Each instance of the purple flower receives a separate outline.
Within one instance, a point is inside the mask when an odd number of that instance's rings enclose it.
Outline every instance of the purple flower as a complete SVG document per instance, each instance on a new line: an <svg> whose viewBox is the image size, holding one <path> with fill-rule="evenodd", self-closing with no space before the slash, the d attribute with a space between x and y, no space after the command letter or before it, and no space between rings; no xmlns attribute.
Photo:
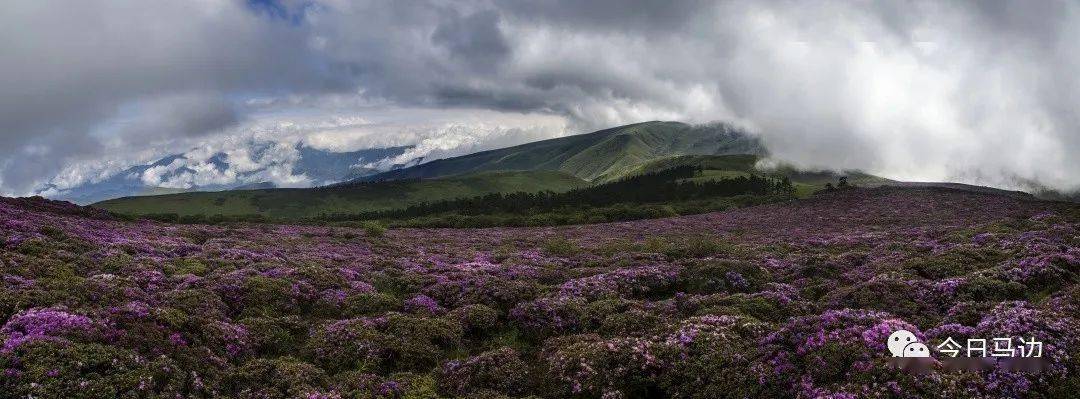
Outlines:
<svg viewBox="0 0 1080 399"><path fill-rule="evenodd" d="M177 346L188 346L188 341L184 339L180 333L173 333L169 335L169 340L172 345Z"/></svg>
<svg viewBox="0 0 1080 399"><path fill-rule="evenodd" d="M743 275L737 272L733 271L728 271L725 275L725 277L732 287L738 290L744 290L750 287Z"/></svg>
<svg viewBox="0 0 1080 399"><path fill-rule="evenodd" d="M432 315L438 315L446 312L446 309L440 306L437 301L425 295L421 294L404 301L404 307L406 311L416 313L424 313Z"/></svg>
<svg viewBox="0 0 1080 399"><path fill-rule="evenodd" d="M33 309L19 313L11 317L0 329L0 336L6 337L0 351L9 352L26 343L38 340L62 340L66 336L91 334L99 327L88 317L67 312L65 308L45 308L43 309Z"/></svg>

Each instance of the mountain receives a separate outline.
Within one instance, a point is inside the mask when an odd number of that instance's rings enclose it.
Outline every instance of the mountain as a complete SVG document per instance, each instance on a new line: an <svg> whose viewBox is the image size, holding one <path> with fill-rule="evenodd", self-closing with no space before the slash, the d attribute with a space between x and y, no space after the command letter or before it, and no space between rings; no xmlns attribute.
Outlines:
<svg viewBox="0 0 1080 399"><path fill-rule="evenodd" d="M257 214L276 219L292 219L331 214L397 209L414 203L472 197L492 193L553 191L560 192L595 184L561 171L532 170L480 172L429 179L413 178L372 182L357 182L310 189L261 189L257 187L216 192L194 192L154 196L125 197L96 203L96 207L124 214L141 215L174 213L180 216L200 215L209 216L217 215L236 216ZM703 181L754 175L789 178L795 187L797 196L806 197L843 177L853 184L864 187L885 185L889 180L857 172L836 173L830 172L803 172L785 168L761 171L755 168L760 156L751 154L728 155L681 155L653 160L626 170L626 176L657 172L680 166L696 166L702 168L698 175L685 180Z"/></svg>
<svg viewBox="0 0 1080 399"><path fill-rule="evenodd" d="M561 171L591 182L612 180L626 175L641 165L650 161L674 156L685 155L764 154L765 148L758 139L728 124L693 125L677 122L653 121L611 128L591 133L557 138L457 157L437 160L414 166L361 177L354 182L440 177L487 171L508 170L538 170Z"/></svg>
<svg viewBox="0 0 1080 399"><path fill-rule="evenodd" d="M137 215L158 214L239 216L257 214L274 219L291 219L333 214L354 213L402 208L414 203L472 197L492 193L553 191L559 192L639 174L661 171L678 166L695 166L702 169L692 180L708 180L753 175L790 178L796 189L796 196L805 197L842 177L859 186L876 186L890 181L858 172L806 172L787 167L759 171L756 165L766 151L758 139L726 124L696 126L675 122L647 122L602 130L591 133L547 140L435 161L379 173L324 187L304 189L268 189L264 186L246 186L241 190L214 192L194 192L155 196L127 197L99 202L93 206L120 213ZM352 162L322 155L317 162L297 163L305 171L338 171Z"/></svg>
<svg viewBox="0 0 1080 399"><path fill-rule="evenodd" d="M321 214L350 213L398 208L411 203L470 197L499 192L513 192L564 191L588 185L586 181L560 171L502 171L498 172L485 172L435 179L413 179L360 183L306 189L292 188L237 190L214 192L191 192L166 195L125 197L94 203L95 207L119 213L138 215L174 213L181 216L198 215L248 215L257 214L279 219L291 219L317 216Z"/></svg>
<svg viewBox="0 0 1080 399"><path fill-rule="evenodd" d="M332 152L313 148L299 144L291 148L277 148L265 144L253 146L253 159L256 167L244 165L252 161L248 159L232 161L227 153L217 153L204 159L188 154L173 154L147 164L132 166L105 179L66 189L49 186L43 189L53 193L50 198L70 201L80 204L87 204L119 197L169 194L192 191L215 191L237 189L275 188L275 184L267 179L273 175L270 170L291 170L291 176L303 176L309 186L320 186L354 179L381 171L360 166L403 154L409 147L376 148L345 152ZM279 156L282 149L289 152L295 151L296 156L272 157ZM180 182L184 184L151 184L147 182ZM209 174L212 178L201 178Z"/></svg>
<svg viewBox="0 0 1080 399"><path fill-rule="evenodd" d="M271 189L276 188L276 185L271 182L259 182L255 183L243 185L232 188L232 190L258 190ZM166 194L165 192L161 194Z"/></svg>
<svg viewBox="0 0 1080 399"><path fill-rule="evenodd" d="M321 214L364 211L402 207L412 202L459 198L497 192L524 191L564 191L590 183L614 180L639 170L644 164L677 156L694 155L745 154L765 154L764 147L757 139L728 124L694 125L676 122L645 122L578 135L558 138L429 162L382 172L354 168L356 156L368 160L383 159L402 153L402 148L385 149L380 152L330 154L299 146L300 158L294 168L295 173L308 175L314 181L334 182L354 178L322 189L300 190L269 190L253 181L227 188L244 190L224 193L187 193L135 198L136 194L126 194L124 198L100 202L94 205L119 212L140 214L161 213L222 215L259 214L283 218L310 216Z"/></svg>
<svg viewBox="0 0 1080 399"><path fill-rule="evenodd" d="M84 204L111 198L129 195L137 195L147 188L138 178L145 170L155 166L167 165L180 155L171 155L149 164L134 166L100 181L87 183L68 189L59 189L51 184L46 186L40 191L56 191L56 194L48 196L53 199L70 201L79 204Z"/></svg>
<svg viewBox="0 0 1080 399"><path fill-rule="evenodd" d="M315 186L326 185L354 179L379 172L381 170L363 167L362 164L374 162L398 156L412 147L407 146L367 149L356 151L335 153L297 145L300 154L300 158L295 165L293 170L294 174L302 174L311 178Z"/></svg>

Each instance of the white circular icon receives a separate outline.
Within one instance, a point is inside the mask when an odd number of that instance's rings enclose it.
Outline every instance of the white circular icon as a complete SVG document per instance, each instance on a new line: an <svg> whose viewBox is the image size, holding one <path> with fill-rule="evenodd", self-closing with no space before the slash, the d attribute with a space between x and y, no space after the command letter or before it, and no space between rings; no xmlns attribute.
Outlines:
<svg viewBox="0 0 1080 399"><path fill-rule="evenodd" d="M912 332L905 330L898 330L889 335L887 346L889 350L894 357L905 357L905 348L912 343L918 343L918 340ZM927 357L930 351L926 351ZM926 348L924 344L922 348Z"/></svg>

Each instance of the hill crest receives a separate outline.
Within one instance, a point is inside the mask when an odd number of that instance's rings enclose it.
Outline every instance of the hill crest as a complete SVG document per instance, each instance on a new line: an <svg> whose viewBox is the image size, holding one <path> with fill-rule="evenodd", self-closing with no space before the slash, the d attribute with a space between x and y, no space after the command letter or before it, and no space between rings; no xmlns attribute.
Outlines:
<svg viewBox="0 0 1080 399"><path fill-rule="evenodd" d="M766 154L764 146L756 137L729 124L691 125L679 122L652 121L621 126L588 133L550 139L499 149L484 151L462 156L437 160L406 168L365 176L347 183L415 178L432 178L495 170L555 170L565 172L588 181L607 181L623 177L645 162L680 155Z"/></svg>

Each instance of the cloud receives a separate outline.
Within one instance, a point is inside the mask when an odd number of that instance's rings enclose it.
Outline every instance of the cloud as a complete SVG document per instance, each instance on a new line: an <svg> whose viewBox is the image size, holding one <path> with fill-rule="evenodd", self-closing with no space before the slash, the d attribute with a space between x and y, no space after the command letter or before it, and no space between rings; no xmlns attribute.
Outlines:
<svg viewBox="0 0 1080 399"><path fill-rule="evenodd" d="M1045 2L1029 8L1012 2L946 3L914 2L905 4L832 2L652 2L626 3L541 1L498 3L492 9L475 2L451 11L416 3L397 4L381 11L395 18L372 18L375 24L346 24L339 21L364 19L370 7L332 4L333 15L314 19L313 30L324 34L331 56L359 71L368 94L397 102L452 107L468 106L510 111L546 112L567 117L571 128L583 130L648 119L731 120L756 126L776 155L806 167L857 168L901 179L938 180L950 179L1013 187L1025 179L1068 190L1080 188L1080 173L1069 159L1080 150L1075 107L1077 53L1072 51L1080 25L1077 2ZM461 26L471 26L491 42L472 40L472 48L444 46L445 33ZM386 43L364 40L372 30L389 33ZM478 64L458 63L461 58L483 61Z"/></svg>
<svg viewBox="0 0 1080 399"><path fill-rule="evenodd" d="M1077 101L1046 95L1063 87L1077 88L1077 78L1061 74L1061 67L1076 64L1076 56L1062 47L1075 39L1079 17L1075 3L1053 13L1037 12L1041 25L1022 22L1033 18L1016 9L1006 13L935 3L919 3L900 20L880 9L854 9L842 3L814 9L793 8L757 9L748 6L725 15L751 15L719 25L731 27L738 46L728 51L720 75L740 78L719 80L726 104L739 116L755 122L773 153L805 165L863 169L897 178L924 180L955 180L1015 187L1023 178L1068 190L1080 189L1080 170L1070 166L1069 158L1079 151L1075 121L1053 110L1060 106L1075 106Z"/></svg>
<svg viewBox="0 0 1080 399"><path fill-rule="evenodd" d="M371 119L338 118L302 125L291 125L297 130L302 142L314 148L334 152L354 151L359 149L404 146L415 146L401 157L406 161L419 157L436 158L465 154L482 150L497 148L565 135L567 131L566 121L562 117L540 114L506 113L480 109L447 109L389 108L369 115ZM407 117L408 122L400 122Z"/></svg>
<svg viewBox="0 0 1080 399"><path fill-rule="evenodd" d="M189 1L90 0L63 4L26 0L5 2L5 12L0 15L0 83L0 156L7 160L1 174L5 192L23 192L64 165L101 157L106 151L90 133L121 117L125 108L151 103L144 113L163 111L168 115L143 115L144 120L173 117L175 128L200 129L200 123L219 124L226 115L188 103L184 120L175 111L152 106L160 101L193 92L231 93L240 91L309 90L333 86L329 79L318 73L316 58L311 56L302 30L269 21L250 11L242 2L205 0ZM44 151L28 150L40 146Z"/></svg>
<svg viewBox="0 0 1080 399"><path fill-rule="evenodd" d="M196 138L214 133L218 133L238 125L243 117L232 103L218 93L186 93L159 97L133 104L120 113L127 115L112 120L99 135L103 142L109 143L116 147L125 146L146 147L166 141L171 141Z"/></svg>
<svg viewBox="0 0 1080 399"><path fill-rule="evenodd" d="M294 146L286 142L268 142L252 141L233 148L207 147L197 148L188 152L164 165L156 165L145 170L138 177L146 186L185 189L198 187L219 187L247 183L273 182L280 187L305 187L310 185L310 181L304 176L293 173L293 169L299 158L299 153ZM251 148L257 148L257 153L253 154Z"/></svg>
<svg viewBox="0 0 1080 399"><path fill-rule="evenodd" d="M236 122L226 116L220 123L208 124L218 132L207 136L196 135L185 140L175 137L165 151L131 157L122 152L90 162L80 162L62 169L44 194L59 195L80 184L98 182L123 172L128 166L154 164L130 177L150 187L218 189L241 184L271 182L280 187L307 187L323 181L296 171L302 147L331 152L348 152L363 149L411 146L403 155L385 160L366 160L355 167L386 169L398 164L411 163L418 159L433 159L520 144L561 135L566 131L565 120L557 116L532 114L510 114L478 109L461 110L439 109L400 109L391 107L369 112L368 118L343 115L292 116L273 118L251 118ZM151 123L142 115L115 132L144 131L131 126L165 126L165 132L184 132L171 123L160 123L159 118L150 118ZM120 133L114 144L130 143ZM187 114L183 106L170 107L176 113ZM184 104L187 98L177 101L165 101L161 104ZM409 122L400 122L407 115Z"/></svg>
<svg viewBox="0 0 1080 399"><path fill-rule="evenodd" d="M10 88L0 98L0 188L13 193L46 181L72 182L101 175L168 150L228 143L227 136L245 136L252 126L276 126L251 134L305 137L330 149L397 143L418 146L410 156L440 157L527 139L558 136L644 120L669 119L697 122L727 120L755 128L775 155L808 168L856 168L902 180L954 180L1007 187L1042 185L1064 190L1080 190L1080 171L1072 160L1080 151L1080 75L1080 53L1073 50L1080 35L1080 3L1068 1L1021 3L1007 1L953 2L644 1L347 1L343 0L230 2L208 1L118 2L91 1L60 7L46 2L16 1L0 18L0 87ZM507 123L476 120L502 117Z"/></svg>
<svg viewBox="0 0 1080 399"><path fill-rule="evenodd" d="M432 34L431 39L432 43L445 49L450 58L466 64L470 68L477 71L494 71L510 52L509 44L505 40L499 25L500 16L495 10L485 10L460 18L455 18L437 27Z"/></svg>

